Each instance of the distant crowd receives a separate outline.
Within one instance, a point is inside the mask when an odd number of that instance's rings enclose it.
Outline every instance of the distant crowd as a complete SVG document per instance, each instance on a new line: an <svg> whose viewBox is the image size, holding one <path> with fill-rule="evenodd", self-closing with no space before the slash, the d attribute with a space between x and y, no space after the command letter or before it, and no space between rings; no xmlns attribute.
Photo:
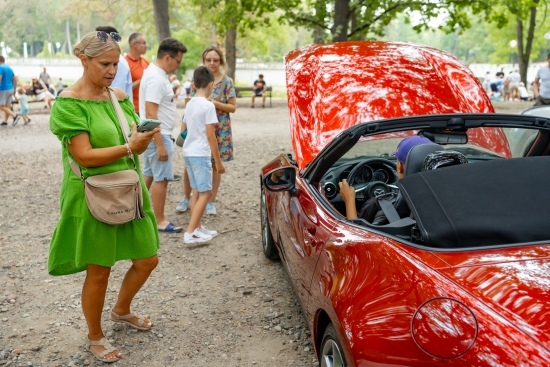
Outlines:
<svg viewBox="0 0 550 367"><path fill-rule="evenodd" d="M502 101L534 101L535 95L533 88L533 83L530 83L529 90L522 81L518 69L515 69L506 74L502 68L494 74L489 71L486 72L483 82L484 88L491 100Z"/></svg>

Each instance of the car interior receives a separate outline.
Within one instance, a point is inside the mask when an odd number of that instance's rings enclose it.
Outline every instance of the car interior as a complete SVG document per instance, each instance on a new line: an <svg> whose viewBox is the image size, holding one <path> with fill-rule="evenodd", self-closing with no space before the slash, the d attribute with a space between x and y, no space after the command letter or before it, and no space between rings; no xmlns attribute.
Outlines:
<svg viewBox="0 0 550 367"><path fill-rule="evenodd" d="M512 153L510 157L502 157L468 145L466 129L442 137L435 129L416 130L417 134L429 137L434 143L415 146L408 155L403 179L398 180L394 157L385 153L377 157L368 156L351 159L341 164L338 160L331 157L325 160L336 162L323 173L317 186L325 200L345 219L346 215L345 206L339 194L338 182L345 178L356 189L356 202L359 219L350 220L358 225L428 247L448 249L527 243L550 240L550 227L540 221L550 216L550 210L543 205L530 205L531 200L539 204L538 194L547 204L550 195L539 191L550 183L550 174L535 180L526 178L532 175L537 176L541 168L550 165L550 130L516 127L510 128L504 127ZM335 144L334 150L345 150L339 145ZM507 184L499 186L494 182L502 182ZM357 145L358 137L352 143Z"/></svg>

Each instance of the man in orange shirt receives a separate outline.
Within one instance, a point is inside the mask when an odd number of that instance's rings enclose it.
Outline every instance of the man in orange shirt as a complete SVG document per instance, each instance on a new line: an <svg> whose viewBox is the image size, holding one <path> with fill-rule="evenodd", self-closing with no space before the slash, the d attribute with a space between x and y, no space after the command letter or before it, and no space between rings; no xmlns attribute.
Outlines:
<svg viewBox="0 0 550 367"><path fill-rule="evenodd" d="M125 57L129 65L132 79L133 101L135 110L139 115L139 89L142 76L144 71L149 66L149 61L140 56L146 53L147 49L147 44L144 36L140 33L132 33L129 38L129 53L127 53Z"/></svg>

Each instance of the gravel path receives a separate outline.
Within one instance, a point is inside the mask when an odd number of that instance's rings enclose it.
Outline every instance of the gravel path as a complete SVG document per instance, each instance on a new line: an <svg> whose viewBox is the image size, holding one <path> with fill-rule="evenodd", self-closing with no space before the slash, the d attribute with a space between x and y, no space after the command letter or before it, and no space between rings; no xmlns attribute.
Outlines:
<svg viewBox="0 0 550 367"><path fill-rule="evenodd" d="M180 235L161 234L160 264L135 300L134 309L150 316L154 323L153 332L140 332L108 321L108 311L113 304L123 275L129 264L126 260L113 266L104 315L104 330L112 343L123 348L124 358L113 366L313 366L317 364L300 309L282 266L266 259L261 252L258 175L261 166L282 152L290 151L287 105L283 99L274 99L274 108L248 109L248 100L243 99L241 108L232 116L236 160L226 165L227 172L223 177L217 206L218 216L206 218L205 225L222 233L210 245L185 246ZM49 242L58 217L58 199L62 171L59 142L48 130L48 114L32 115L32 125L9 127L0 129L0 184L0 366L64 366L101 365L84 348L85 322L82 315L80 297L84 274L59 277L48 276L47 261ZM181 182L172 182L169 186L167 209L170 219L180 225L188 225L189 213L177 214L174 209L181 196ZM181 154L175 154L175 170L179 175L183 172Z"/></svg>
<svg viewBox="0 0 550 367"><path fill-rule="evenodd" d="M290 152L287 104L284 99L274 99L274 108L248 109L248 99L239 100L240 107L232 117L236 160L227 164L217 204L218 216L206 218L205 225L222 233L210 245L184 246L181 235L161 234L160 264L137 297L133 309L150 316L154 323L153 332L138 332L123 325L113 324L107 320L108 311L113 304L120 281L130 262L119 262L113 267L104 314L104 330L111 341L123 349L124 358L112 366L262 366L318 366L299 305L282 266L266 259L261 252L258 177L260 167L281 153ZM11 126L0 129L0 184L0 366L76 366L101 365L84 348L85 322L82 315L80 297L84 273L62 277L49 276L46 268L49 241L58 217L58 199L61 177L60 144L48 129L48 115L32 115L33 123L28 126ZM180 225L188 225L189 213L177 214L174 209L181 196L181 182L172 182L169 186L167 209L170 219ZM503 112L517 112L526 106L518 104L497 108ZM175 156L175 173L182 174L182 158L179 152Z"/></svg>

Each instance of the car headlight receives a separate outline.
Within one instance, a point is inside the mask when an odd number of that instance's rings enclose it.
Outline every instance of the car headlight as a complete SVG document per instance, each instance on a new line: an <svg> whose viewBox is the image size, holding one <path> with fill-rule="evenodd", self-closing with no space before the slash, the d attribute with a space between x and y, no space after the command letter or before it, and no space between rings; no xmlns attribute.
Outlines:
<svg viewBox="0 0 550 367"><path fill-rule="evenodd" d="M478 326L477 321L472 311L464 304L456 300L448 298L437 298L428 301L422 304L415 313L412 320L411 331L414 339L418 346L426 353L437 358L448 359L458 358L467 352L474 344L478 334Z"/></svg>

